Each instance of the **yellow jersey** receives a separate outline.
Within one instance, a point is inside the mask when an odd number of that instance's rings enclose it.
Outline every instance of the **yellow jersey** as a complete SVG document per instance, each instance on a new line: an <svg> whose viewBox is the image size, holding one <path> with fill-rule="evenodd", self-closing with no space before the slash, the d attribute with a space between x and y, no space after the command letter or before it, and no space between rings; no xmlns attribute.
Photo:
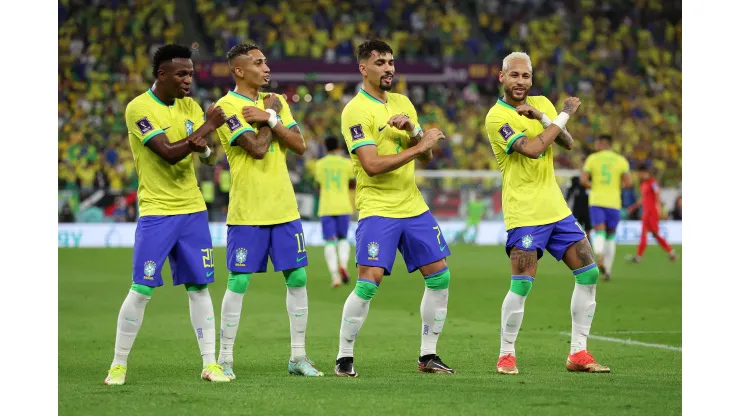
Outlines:
<svg viewBox="0 0 740 416"><path fill-rule="evenodd" d="M316 162L315 169L315 176L316 180L320 186L320 191L318 216L328 216L347 215L352 214L352 208L349 191L349 182L354 177L352 161L339 155L329 154Z"/></svg>
<svg viewBox="0 0 740 416"><path fill-rule="evenodd" d="M242 114L242 108L246 106L254 106L264 110L264 97L270 93L259 92L257 101L230 90L227 95L218 100L217 105L223 109L227 121L217 130L221 143L225 150L230 168L231 181L227 219L227 225L270 225L286 223L300 218L296 199L286 162L287 149L273 133L272 141L264 158L260 160L252 158L247 151L241 148L235 141L238 136L247 131L256 131L255 127L246 122ZM277 94L283 106L278 118L288 128L297 125L287 104L282 95Z"/></svg>
<svg viewBox="0 0 740 416"><path fill-rule="evenodd" d="M502 204L506 229L549 224L565 219L571 212L564 198L562 191L556 181L553 162L553 150L551 145L538 159L531 159L514 151L511 146L518 139L525 136L531 138L541 134L544 130L539 120L532 120L518 114L512 106L499 99L488 112L485 123L487 134L503 177L503 199ZM557 113L552 103L545 96L531 96L527 98L527 103L545 114L552 120L556 119Z"/></svg>
<svg viewBox="0 0 740 416"><path fill-rule="evenodd" d="M621 178L623 173L629 173L629 162L622 156L611 150L603 150L592 154L587 157L584 166L584 171L589 173L591 177L591 189L589 195L589 205L594 206L617 209L621 209L622 205L621 198Z"/></svg>
<svg viewBox="0 0 740 416"><path fill-rule="evenodd" d="M128 132L129 144L133 154L136 172L139 179L137 194L140 216L189 214L206 210L205 202L199 189L194 169L192 153L174 165L170 164L145 145L155 135L164 134L170 143L179 141L187 137L204 124L204 114L200 106L191 98L176 99L173 105L169 106L161 101L149 90L130 101L126 108L125 116Z"/></svg>
<svg viewBox="0 0 740 416"><path fill-rule="evenodd" d="M362 90L345 107L341 116L341 130L350 153L357 182L356 193L356 204L360 219L370 216L379 216L393 218L407 218L417 216L429 210L415 182L414 162L409 163L393 171L371 177L365 172L355 152L358 148L369 145L377 147L378 156L398 153L409 147L410 138L408 133L388 125L387 121L393 116L399 114L406 114L416 126L418 123L417 113L409 99L402 94L388 93L388 101L384 103Z"/></svg>

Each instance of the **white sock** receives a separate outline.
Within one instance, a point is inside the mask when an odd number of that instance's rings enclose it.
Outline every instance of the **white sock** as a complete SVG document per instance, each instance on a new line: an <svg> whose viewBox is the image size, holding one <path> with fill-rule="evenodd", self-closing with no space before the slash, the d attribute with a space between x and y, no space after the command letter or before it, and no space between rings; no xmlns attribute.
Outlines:
<svg viewBox="0 0 740 416"><path fill-rule="evenodd" d="M500 357L509 354L515 355L515 342L523 320L525 301L527 296L522 296L509 290L502 304L501 323L500 348Z"/></svg>
<svg viewBox="0 0 740 416"><path fill-rule="evenodd" d="M357 336L368 314L370 301L361 299L353 290L348 297L344 305L340 330L339 351L337 359L344 357L354 357L354 344Z"/></svg>
<svg viewBox="0 0 740 416"><path fill-rule="evenodd" d="M145 309L147 302L152 298L149 296L145 296L134 291L130 290L121 307L118 317L117 328L114 351L114 358L111 367L118 365L127 366L127 359L139 330L142 324Z"/></svg>
<svg viewBox="0 0 740 416"><path fill-rule="evenodd" d="M340 267L346 270L349 259L350 253L350 244L348 240L344 239L340 239L338 242L338 246L339 262Z"/></svg>
<svg viewBox="0 0 740 416"><path fill-rule="evenodd" d="M233 355L235 339L238 329L244 296L244 294L234 292L227 289L222 302L221 317L221 326L220 347L218 361L220 363L228 363L233 367Z"/></svg>
<svg viewBox="0 0 740 416"><path fill-rule="evenodd" d="M587 340L592 322L596 304L595 300L596 292L596 284L590 285L583 285L576 283L572 297L571 304L572 325L571 348L571 354L587 349Z"/></svg>
<svg viewBox="0 0 740 416"><path fill-rule="evenodd" d="M593 249L594 253L597 258L597 264L600 257L604 255L605 239L604 235L599 233L600 232L595 232L593 239Z"/></svg>
<svg viewBox="0 0 740 416"><path fill-rule="evenodd" d="M291 361L298 357L306 357L305 346L305 342L308 313L308 305L307 290L305 286L303 287L287 287L286 305L290 323L291 347Z"/></svg>
<svg viewBox="0 0 740 416"><path fill-rule="evenodd" d="M203 366L217 362L215 361L215 347L216 343L215 334L215 325L213 305L211 299L208 288L197 291L188 291L191 323L195 331L199 347L203 360Z"/></svg>
<svg viewBox="0 0 740 416"><path fill-rule="evenodd" d="M611 274L612 267L615 259L616 253L616 238L608 239L606 241L604 253L604 266L607 273Z"/></svg>
<svg viewBox="0 0 740 416"><path fill-rule="evenodd" d="M436 354L436 346L439 336L442 331L445 321L447 313L447 309L449 289L436 290L432 290L427 287L425 289L420 308L422 320L422 331L420 356L432 354Z"/></svg>
<svg viewBox="0 0 740 416"><path fill-rule="evenodd" d="M324 251L325 257L327 265L333 281L336 282L340 282L340 276L338 270L339 266L337 256L337 248L335 242L331 242L325 244Z"/></svg>

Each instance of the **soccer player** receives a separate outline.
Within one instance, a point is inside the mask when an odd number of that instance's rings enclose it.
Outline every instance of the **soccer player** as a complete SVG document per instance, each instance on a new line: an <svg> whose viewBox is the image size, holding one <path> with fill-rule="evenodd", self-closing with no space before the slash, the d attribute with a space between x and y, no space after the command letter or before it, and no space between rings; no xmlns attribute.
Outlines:
<svg viewBox="0 0 740 416"><path fill-rule="evenodd" d="M622 188L628 188L632 186L632 180L627 159L612 150L612 136L605 134L601 134L596 141L597 151L586 158L581 176L581 183L585 188L590 188L589 201L589 214L594 231L593 248L597 258L597 264L606 281L611 280L611 272L616 252L616 231L620 219L622 203L621 198Z"/></svg>
<svg viewBox="0 0 740 416"><path fill-rule="evenodd" d="M646 164L642 164L638 169L638 174L640 181L641 198L627 209L631 215L642 204L642 225L641 236L636 256L628 256L628 261L639 264L647 246L647 234L651 233L658 243L669 255L670 261L675 261L677 257L676 253L668 242L659 233L659 227L660 211L659 207L660 199L660 188L656 179L651 176L649 168Z"/></svg>
<svg viewBox="0 0 740 416"><path fill-rule="evenodd" d="M584 230L589 241L592 228L590 219L588 201L588 190L580 183L580 176L572 176L571 186L567 189L565 198L574 216Z"/></svg>
<svg viewBox="0 0 740 416"><path fill-rule="evenodd" d="M295 196L286 162L286 155L289 150L301 156L307 150L304 140L287 104L281 95L263 93L258 90L269 86L270 71L263 53L253 44L234 45L227 55L230 69L237 85L216 103L224 109L227 121L217 132L226 152L232 178L227 219L227 265L229 272L227 288L222 304L221 327L221 343L218 361L229 379L235 379L233 350L242 308L243 298L253 273L265 273L269 256L275 271L282 271L287 289L286 305L290 323L291 351L288 367L289 374L309 376L322 376L305 353L305 339L308 314L307 277L305 268L308 264L305 239Z"/></svg>
<svg viewBox="0 0 740 416"><path fill-rule="evenodd" d="M216 162L209 134L225 122L224 112L218 107L211 105L204 116L202 109L194 100L188 97L194 72L190 49L184 46L169 44L158 49L153 58L153 73L155 81L151 89L135 98L127 105L125 113L129 142L134 157L139 183L137 192L140 215L136 229L133 256L133 284L120 310L117 327L114 358L104 384L121 386L126 381L127 359L143 320L145 308L156 287L164 285L160 270L168 257L172 273L173 285L184 285L189 297L190 316L203 361L202 378L209 381L229 382L215 358L215 327L213 307L207 285L214 282L214 260L206 207L195 176L192 153L198 153L201 161L211 166Z"/></svg>
<svg viewBox="0 0 740 416"><path fill-rule="evenodd" d="M481 199L479 191L473 191L473 197L468 202L466 206L466 223L465 228L457 233L455 237L455 242L461 241L465 242L467 233L472 229L473 233L470 241L475 243L481 221L486 211L486 205L485 200Z"/></svg>
<svg viewBox="0 0 740 416"><path fill-rule="evenodd" d="M532 84L532 65L528 54L516 51L504 59L499 78L504 87L505 95L497 101L487 114L485 124L488 136L503 176L503 204L504 220L507 231L506 253L510 256L512 275L510 288L503 302L501 325L501 346L497 369L500 374L518 374L515 350L515 343L523 318L525 301L534 283L539 260L546 249L557 261L563 260L575 276L575 286L571 301L572 330L570 354L566 362L568 371L609 372L609 367L598 364L585 348L594 313L596 287L599 277L599 271L594 261L592 251L585 234L568 207L555 177L551 144L555 142L567 150L572 148L573 140L564 125L580 106L580 100L574 97L566 98L562 112L558 115L552 103L545 96L527 96Z"/></svg>
<svg viewBox="0 0 740 416"><path fill-rule="evenodd" d="M332 279L331 287L337 287L350 281L346 270L350 251L350 245L347 239L350 217L353 211L349 194L349 182L354 177L351 159L344 157L337 138L330 136L325 139L325 144L328 154L316 162L316 180L320 187L320 196L318 214L321 218L322 232L325 243L324 251L326 260Z"/></svg>
<svg viewBox="0 0 740 416"><path fill-rule="evenodd" d="M424 278L426 287L421 304L421 352L417 364L419 372L454 373L453 369L444 364L436 352L436 345L446 319L450 274L445 260L451 253L438 225L431 213L415 183L414 160L429 161L432 156L431 148L444 136L439 129L431 129L424 133L418 123L416 110L408 98L400 94L389 93L395 72L393 52L389 45L379 40L369 40L358 46L357 53L363 88L345 107L341 116L341 130L350 153L357 181L356 198L359 220L356 236L356 260L358 267L358 279L354 290L347 299L343 309L335 374L339 376L357 377L353 361L355 340L368 314L370 304L384 276L391 273L397 249L401 251L409 273L420 270Z"/></svg>

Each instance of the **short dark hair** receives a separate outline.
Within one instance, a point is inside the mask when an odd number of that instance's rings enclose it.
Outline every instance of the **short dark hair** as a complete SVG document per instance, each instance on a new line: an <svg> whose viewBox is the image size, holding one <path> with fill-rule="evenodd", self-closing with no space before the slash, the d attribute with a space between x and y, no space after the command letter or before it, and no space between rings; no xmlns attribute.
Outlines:
<svg viewBox="0 0 740 416"><path fill-rule="evenodd" d="M249 51L254 50L259 50L259 46L255 44L237 44L230 49L227 54L227 59L231 64L231 61L239 56L243 55L247 55Z"/></svg>
<svg viewBox="0 0 740 416"><path fill-rule="evenodd" d="M609 144L612 144L613 140L611 135L607 134L603 134L599 135L598 139L602 140L606 140Z"/></svg>
<svg viewBox="0 0 740 416"><path fill-rule="evenodd" d="M370 39L359 45L357 49L357 56L358 62L363 60L367 60L371 55L372 51L376 51L381 54L386 53L393 54L393 50L388 44L381 40L377 39Z"/></svg>
<svg viewBox="0 0 740 416"><path fill-rule="evenodd" d="M334 136L329 136L325 138L324 143L328 151L333 151L339 148L339 140Z"/></svg>
<svg viewBox="0 0 740 416"><path fill-rule="evenodd" d="M153 57L153 74L154 78L157 78L159 69L161 64L168 61L179 58L186 59L191 59L192 55L192 50L185 46L177 44L167 44L157 49Z"/></svg>
<svg viewBox="0 0 740 416"><path fill-rule="evenodd" d="M638 169L636 170L643 172L649 172L650 170L649 164L647 163L641 163L638 167Z"/></svg>

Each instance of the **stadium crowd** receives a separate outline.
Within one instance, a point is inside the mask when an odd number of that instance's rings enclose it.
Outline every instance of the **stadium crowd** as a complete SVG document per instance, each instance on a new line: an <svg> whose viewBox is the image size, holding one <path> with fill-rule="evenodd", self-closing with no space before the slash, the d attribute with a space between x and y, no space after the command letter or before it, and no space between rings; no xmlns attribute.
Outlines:
<svg viewBox="0 0 740 416"><path fill-rule="evenodd" d="M398 11L389 0L367 0L364 7L355 5L361 2L319 0L310 2L284 0L280 2L219 0L192 2L197 15L190 22L202 31L210 51L221 58L234 43L258 42L272 61L300 57L335 62L353 61L355 45L374 34L390 41L398 60L419 61L435 65L447 62L498 62L511 50L529 51L534 67L533 94L547 95L558 109L567 95L578 95L584 103L569 128L578 145L573 152L557 152L556 168L579 169L597 134L608 133L615 137L615 149L627 157L632 167L648 162L664 186L681 185L681 35L680 6L674 1L645 0L613 2L606 6L593 0L549 2L543 0L438 2L429 0L410 0ZM118 220L132 218L121 197L138 186L123 115L127 103L151 85L150 53L160 44L185 41L183 21L178 21L174 3L163 0L93 2L77 0L59 1L59 46L58 101L59 189L79 192L79 201L102 188L114 199ZM470 83L409 85L399 72L395 91L408 94L418 109L420 121L426 127L440 127L449 138L435 151L435 159L426 169L497 169L482 121L500 93L499 85ZM303 158L290 158L289 163L297 191L311 191L313 161L323 156L322 141L328 134L338 135L339 116L345 103L357 92L358 83L281 83L277 89L292 99L291 108L308 142L309 150ZM225 157L216 169L199 169L203 192L212 207L223 206L230 182ZM223 95L231 85L196 86L193 95L204 108Z"/></svg>

